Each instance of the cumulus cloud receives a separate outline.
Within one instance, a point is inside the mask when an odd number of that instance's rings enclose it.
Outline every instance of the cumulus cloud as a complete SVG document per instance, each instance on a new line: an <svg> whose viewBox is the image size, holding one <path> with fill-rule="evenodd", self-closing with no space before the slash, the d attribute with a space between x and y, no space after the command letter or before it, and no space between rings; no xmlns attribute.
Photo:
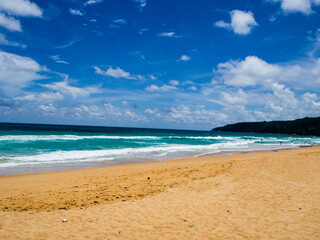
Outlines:
<svg viewBox="0 0 320 240"><path fill-rule="evenodd" d="M94 69L95 69L95 73L101 75L108 76L116 78L122 78L131 79L135 79L135 77L131 76L132 75L128 72L126 72L118 67L115 68L115 69L110 66L107 70L103 70L98 67L95 66Z"/></svg>
<svg viewBox="0 0 320 240"><path fill-rule="evenodd" d="M17 55L1 51L0 52L0 88L5 94L10 95L14 95L18 93L21 89L26 87L34 81L40 79L47 78L39 74L43 69L37 62L30 58Z"/></svg>
<svg viewBox="0 0 320 240"><path fill-rule="evenodd" d="M221 78L225 84L233 86L240 87L255 86L259 84L267 84L273 79L281 73L281 68L276 65L270 64L255 56L248 56L242 61L231 60L225 63L218 64L218 69L214 72L220 74Z"/></svg>
<svg viewBox="0 0 320 240"><path fill-rule="evenodd" d="M211 84L223 83L229 86L240 87L252 87L260 85L266 88L270 88L271 84L277 82L284 83L297 90L307 90L307 91L315 89L320 90L320 59L310 59L307 61L296 62L295 64L271 64L255 56L248 56L243 60L231 60L227 62L218 64L217 69L214 69L214 77Z"/></svg>
<svg viewBox="0 0 320 240"><path fill-rule="evenodd" d="M182 61L188 61L192 59L190 57L186 55L182 55L180 59Z"/></svg>
<svg viewBox="0 0 320 240"><path fill-rule="evenodd" d="M303 95L302 97L304 101L310 104L315 107L320 108L320 104L319 97L318 98L317 94L308 92L304 94Z"/></svg>
<svg viewBox="0 0 320 240"><path fill-rule="evenodd" d="M281 105L282 106L286 109L290 109L295 108L298 106L299 102L296 98L295 95L295 93L293 92L287 87L283 84L280 84L276 82L271 85L271 88L273 92L273 97L275 97Z"/></svg>
<svg viewBox="0 0 320 240"><path fill-rule="evenodd" d="M320 1L318 0L268 0L269 2L280 3L281 5L281 9L286 13L294 13L299 12L303 14L308 15L312 13L313 12L312 7L313 5L318 6L316 5L320 5Z"/></svg>
<svg viewBox="0 0 320 240"><path fill-rule="evenodd" d="M234 93L222 92L221 95L221 104L234 105L240 105L247 104L249 99L249 96L241 89L238 90L238 91Z"/></svg>
<svg viewBox="0 0 320 240"><path fill-rule="evenodd" d="M247 12L238 10L234 10L230 12L231 19L231 23L229 23L222 21L217 21L214 26L218 27L223 28L231 30L236 34L243 35L248 35L254 27L258 25L256 21L252 12Z"/></svg>
<svg viewBox="0 0 320 240"><path fill-rule="evenodd" d="M296 62L292 64L285 63L271 64L255 56L249 56L242 60L231 60L225 63L218 64L218 68L214 71L214 84L208 85L203 85L201 90L207 101L219 104L224 108L215 112L225 113L228 117L228 123L240 121L285 120L299 118L309 116L318 116L320 113L320 103L319 96L315 93L320 91L320 59L310 59L307 61Z"/></svg>
<svg viewBox="0 0 320 240"><path fill-rule="evenodd" d="M7 13L11 15L27 17L42 17L42 11L38 6L38 5L28 0L0 0L0 11L4 11Z"/></svg>

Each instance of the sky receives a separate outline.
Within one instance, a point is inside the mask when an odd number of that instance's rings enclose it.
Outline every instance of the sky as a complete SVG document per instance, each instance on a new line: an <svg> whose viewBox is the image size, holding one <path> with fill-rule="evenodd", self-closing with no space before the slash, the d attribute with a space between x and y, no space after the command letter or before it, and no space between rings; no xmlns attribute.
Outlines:
<svg viewBox="0 0 320 240"><path fill-rule="evenodd" d="M292 120L298 118L320 116L320 0L160 0L0 0L0 122L63 124L158 128L206 130L227 124L246 121Z"/></svg>

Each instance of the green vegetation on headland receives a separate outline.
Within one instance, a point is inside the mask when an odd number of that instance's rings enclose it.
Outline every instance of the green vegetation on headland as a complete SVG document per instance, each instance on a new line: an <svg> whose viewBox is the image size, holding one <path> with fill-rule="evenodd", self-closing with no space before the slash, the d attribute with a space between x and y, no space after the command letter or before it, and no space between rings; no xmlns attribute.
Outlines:
<svg viewBox="0 0 320 240"><path fill-rule="evenodd" d="M211 131L235 132L241 132L262 133L285 134L305 135L320 136L320 116L315 118L307 118L299 119L291 121L273 121L265 122L267 121L261 122L245 122L233 124L229 124L225 126L212 129Z"/></svg>

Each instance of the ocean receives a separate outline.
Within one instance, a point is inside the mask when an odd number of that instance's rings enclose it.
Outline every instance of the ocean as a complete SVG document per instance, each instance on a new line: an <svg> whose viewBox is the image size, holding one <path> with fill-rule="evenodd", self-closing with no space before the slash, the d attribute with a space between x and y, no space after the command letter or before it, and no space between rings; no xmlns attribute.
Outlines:
<svg viewBox="0 0 320 240"><path fill-rule="evenodd" d="M160 161L179 158L212 155L225 155L235 153L258 151L269 151L316 145L320 145L320 137L266 134L216 132L180 130L152 129L105 127L73 126L59 125L17 124L0 123L0 175L20 174L63 170L104 166L119 164Z"/></svg>

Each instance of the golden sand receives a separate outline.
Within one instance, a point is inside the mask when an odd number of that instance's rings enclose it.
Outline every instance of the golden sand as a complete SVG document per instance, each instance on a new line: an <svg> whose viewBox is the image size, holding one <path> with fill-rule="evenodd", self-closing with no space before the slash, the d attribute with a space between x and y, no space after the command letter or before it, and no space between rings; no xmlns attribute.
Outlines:
<svg viewBox="0 0 320 240"><path fill-rule="evenodd" d="M261 152L218 157L202 157L167 161L163 162L123 165L91 169L85 169L60 172L31 174L0 177L0 239L209 239L320 239L320 147L313 147L273 152Z"/></svg>

